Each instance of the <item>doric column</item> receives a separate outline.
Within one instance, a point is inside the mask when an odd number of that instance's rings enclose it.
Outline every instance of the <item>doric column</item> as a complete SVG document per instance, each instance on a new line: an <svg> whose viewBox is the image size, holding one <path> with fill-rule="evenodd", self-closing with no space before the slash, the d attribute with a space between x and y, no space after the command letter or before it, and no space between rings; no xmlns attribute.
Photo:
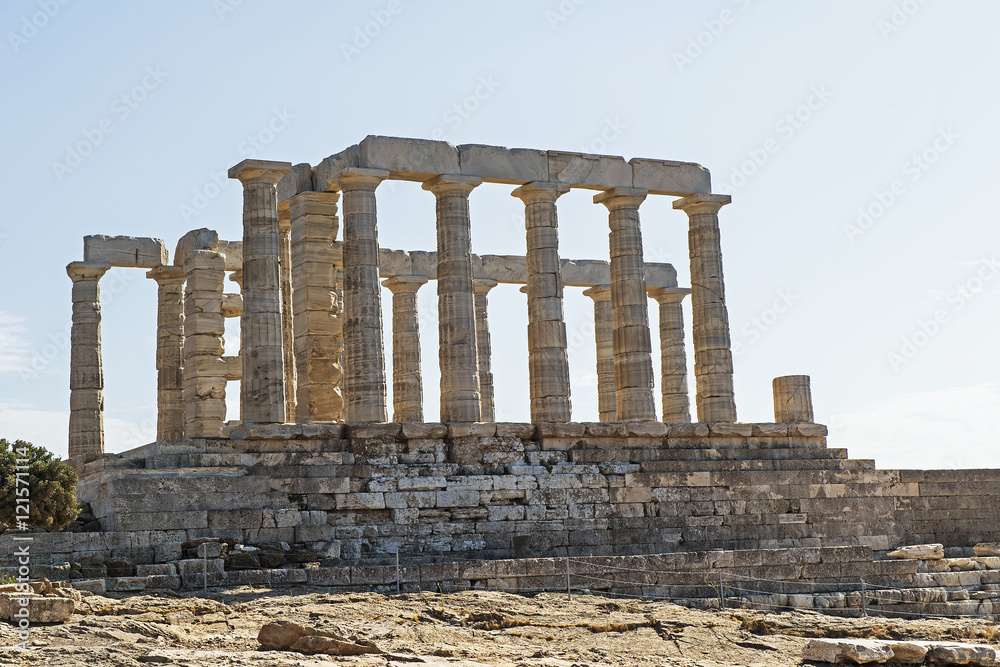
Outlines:
<svg viewBox="0 0 1000 667"><path fill-rule="evenodd" d="M611 295L613 326L613 348L616 394L616 420L621 422L650 421L656 420L653 393L654 384L641 233L638 210L647 193L645 189L625 188L614 188L594 196L594 203L602 203L609 209Z"/></svg>
<svg viewBox="0 0 1000 667"><path fill-rule="evenodd" d="M87 454L98 454L104 452L103 411L103 376L101 342L101 313L99 280L111 267L110 263L96 262L72 262L67 267L67 272L73 283L72 292L71 366L70 373L70 410L68 452L69 457Z"/></svg>
<svg viewBox="0 0 1000 667"><path fill-rule="evenodd" d="M280 261L281 250L276 195L276 185L283 175L291 171L291 163L259 160L245 160L229 170L229 178L239 178L244 187L243 230L243 313L241 320L241 352L243 368L241 386L241 412L244 423L284 423L286 419L286 405Z"/></svg>
<svg viewBox="0 0 1000 667"><path fill-rule="evenodd" d="M184 285L186 278L183 266L160 266L147 272L147 277L155 280L158 286L157 337L156 360L157 376L157 440L184 438L185 411L183 397L184 298Z"/></svg>
<svg viewBox="0 0 1000 667"><path fill-rule="evenodd" d="M308 192L295 195L289 200L291 224L292 309L294 320L294 356L297 369L297 402L295 416L297 422L334 422L342 415L343 397L338 387L343 373L341 362L342 340L336 336L342 332L343 321L336 297L336 255L332 246L340 228L336 207L341 194L334 192Z"/></svg>
<svg viewBox="0 0 1000 667"><path fill-rule="evenodd" d="M217 437L225 420L226 402L227 363L224 358L224 318L222 310L225 269L225 259L220 253L208 250L194 250L183 265L186 276L184 310L184 344L183 400L185 411L184 437Z"/></svg>
<svg viewBox="0 0 1000 667"><path fill-rule="evenodd" d="M290 211L279 211L279 245L280 259L279 263L281 286L281 318L286 420L293 421L296 413L297 395L296 363L294 343L292 299L292 274L290 228Z"/></svg>
<svg viewBox="0 0 1000 667"><path fill-rule="evenodd" d="M445 423L464 422L478 422L482 418L476 343L475 312L471 243L471 232L468 201L470 192L483 181L477 177L440 175L424 183L423 188L432 192L436 198L437 242L437 281L439 328L439 358L441 378L440 420Z"/></svg>
<svg viewBox="0 0 1000 667"><path fill-rule="evenodd" d="M690 421L689 397L687 383L687 366L684 339L682 304L683 298L691 291L683 288L666 288L658 287L648 289L649 296L655 299L659 305L659 327L661 358L662 421L669 423L685 423Z"/></svg>
<svg viewBox="0 0 1000 667"><path fill-rule="evenodd" d="M387 422L385 366L382 339L381 298L379 275L379 254L375 189L390 173L384 170L348 168L335 175L330 183L341 190L343 197L344 239L343 244L344 358L343 388L347 420L357 423Z"/></svg>
<svg viewBox="0 0 1000 667"><path fill-rule="evenodd" d="M774 378L772 385L773 391L775 422L779 423L814 422L810 383L810 375L793 375Z"/></svg>
<svg viewBox="0 0 1000 667"><path fill-rule="evenodd" d="M731 202L730 195L695 194L673 202L673 208L685 211L689 217L690 278L692 291L692 327L695 358L696 403L699 422L735 422L737 418L733 390L733 366L728 315L725 298L718 211L722 206Z"/></svg>
<svg viewBox="0 0 1000 667"><path fill-rule="evenodd" d="M484 422L495 422L495 412L493 375L491 371L491 344L488 315L488 292L499 283L495 280L483 279L473 279L476 322L476 340L478 363L481 413L480 420Z"/></svg>
<svg viewBox="0 0 1000 667"><path fill-rule="evenodd" d="M563 288L558 247L557 198L569 190L568 186L556 183L536 182L519 187L511 193L525 202L525 210L528 311L528 355L532 422L568 422L571 418L570 386L566 331L563 314Z"/></svg>
<svg viewBox="0 0 1000 667"><path fill-rule="evenodd" d="M422 389L417 291L429 278L422 276L395 276L381 283L393 293L392 344L393 374L393 422L423 422Z"/></svg>
<svg viewBox="0 0 1000 667"><path fill-rule="evenodd" d="M582 293L594 300L594 322L597 366L599 419L603 422L613 422L617 419L613 346L613 328L610 286L602 285L587 289Z"/></svg>

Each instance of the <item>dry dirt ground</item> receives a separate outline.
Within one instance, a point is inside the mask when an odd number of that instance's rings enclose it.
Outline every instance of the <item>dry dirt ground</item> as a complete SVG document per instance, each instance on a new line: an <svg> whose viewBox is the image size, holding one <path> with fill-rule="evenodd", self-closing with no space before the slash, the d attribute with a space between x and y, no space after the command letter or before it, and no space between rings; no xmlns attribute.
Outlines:
<svg viewBox="0 0 1000 667"><path fill-rule="evenodd" d="M10 646L18 640L10 624L0 623L0 665L120 667L156 664L197 667L235 666L284 667L331 665L461 665L581 667L652 665L748 665L773 666L801 664L800 652L809 637L855 637L959 640L1000 645L1000 626L981 620L928 619L916 621L877 619L839 619L812 613L767 614L749 611L700 612L663 602L614 600L603 597L546 593L530 597L478 590L451 594L424 593L387 596L375 594L328 594L305 588L272 590L243 587L201 595L143 595L85 598L68 624L32 628L32 651L21 653ZM339 657L258 650L257 634L262 625L282 619L374 642L385 654Z"/></svg>

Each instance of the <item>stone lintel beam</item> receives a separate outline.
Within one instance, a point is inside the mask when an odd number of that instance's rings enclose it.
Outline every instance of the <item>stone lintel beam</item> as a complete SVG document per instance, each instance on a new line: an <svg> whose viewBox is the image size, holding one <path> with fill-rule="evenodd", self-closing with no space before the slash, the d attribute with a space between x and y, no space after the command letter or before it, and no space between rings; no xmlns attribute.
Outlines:
<svg viewBox="0 0 1000 667"><path fill-rule="evenodd" d="M153 268L168 264L168 251L163 240L154 238L147 238L124 236L90 235L84 237L84 261L91 262L106 262L118 267Z"/></svg>

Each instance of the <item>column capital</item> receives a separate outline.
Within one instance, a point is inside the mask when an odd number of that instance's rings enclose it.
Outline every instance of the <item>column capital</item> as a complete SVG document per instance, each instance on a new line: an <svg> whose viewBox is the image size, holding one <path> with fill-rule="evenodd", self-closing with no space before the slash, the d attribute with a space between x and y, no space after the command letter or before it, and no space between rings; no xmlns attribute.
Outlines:
<svg viewBox="0 0 1000 667"><path fill-rule="evenodd" d="M88 280L98 281L112 266L109 262L94 262L78 261L72 262L66 266L67 273L73 282Z"/></svg>
<svg viewBox="0 0 1000 667"><path fill-rule="evenodd" d="M146 277L154 280L160 284L165 284L173 282L177 283L186 281L186 274L182 266L166 265L161 265L146 272Z"/></svg>
<svg viewBox="0 0 1000 667"><path fill-rule="evenodd" d="M480 278L473 279L474 291L475 294L487 294L490 290L498 285L498 281L490 279Z"/></svg>
<svg viewBox="0 0 1000 667"><path fill-rule="evenodd" d="M238 269L233 271L229 278L229 280L237 284L242 288L243 280L243 269Z"/></svg>
<svg viewBox="0 0 1000 667"><path fill-rule="evenodd" d="M674 209L685 211L688 215L707 214L717 213L720 208L732 201L731 195L701 194L693 194L674 201L672 205Z"/></svg>
<svg viewBox="0 0 1000 667"><path fill-rule="evenodd" d="M395 294L396 293L416 292L420 287L428 282L429 278L425 276L411 275L397 275L384 280L381 284Z"/></svg>
<svg viewBox="0 0 1000 667"><path fill-rule="evenodd" d="M525 204L538 201L553 202L560 196L571 190L567 184L552 182L530 182L519 187L511 192L511 196L520 198Z"/></svg>
<svg viewBox="0 0 1000 667"><path fill-rule="evenodd" d="M601 301L610 300L611 294L610 285L596 285L583 291L583 295L590 297L595 301Z"/></svg>
<svg viewBox="0 0 1000 667"><path fill-rule="evenodd" d="M661 304L666 303L679 303L683 301L684 297L691 293L691 289L677 287L673 288L659 287L647 287L647 295Z"/></svg>
<svg viewBox="0 0 1000 667"><path fill-rule="evenodd" d="M482 183L482 178L473 176L467 176L443 174L434 177L426 181L422 184L422 188L431 192L437 196L439 196L447 192L458 192L467 195L476 187Z"/></svg>
<svg viewBox="0 0 1000 667"><path fill-rule="evenodd" d="M230 168L227 177L240 180L245 185L259 182L275 186L281 178L292 170L291 162L285 162L250 159L246 159Z"/></svg>
<svg viewBox="0 0 1000 667"><path fill-rule="evenodd" d="M358 168L350 167L337 172L330 178L329 187L334 190L350 191L355 190L363 190L374 191L382 181L389 178L389 170Z"/></svg>
<svg viewBox="0 0 1000 667"><path fill-rule="evenodd" d="M649 191L642 188L637 188L615 187L599 193L593 197L593 203L602 203L610 209L625 207L636 208L644 201Z"/></svg>

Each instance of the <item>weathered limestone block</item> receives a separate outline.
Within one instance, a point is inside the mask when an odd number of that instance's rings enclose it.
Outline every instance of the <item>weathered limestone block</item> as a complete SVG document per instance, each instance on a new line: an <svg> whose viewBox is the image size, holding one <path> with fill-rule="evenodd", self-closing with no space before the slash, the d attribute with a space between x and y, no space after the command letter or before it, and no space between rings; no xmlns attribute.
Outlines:
<svg viewBox="0 0 1000 667"><path fill-rule="evenodd" d="M360 152L360 166L369 169L388 170L391 178L423 182L440 174L461 174L458 149L449 142L370 135L359 144Z"/></svg>
<svg viewBox="0 0 1000 667"><path fill-rule="evenodd" d="M183 266L188 260L191 253L195 250L206 250L219 251L220 245L220 240L216 231L205 228L189 231L179 239L174 251L174 265L179 266Z"/></svg>
<svg viewBox="0 0 1000 667"><path fill-rule="evenodd" d="M578 187L605 190L609 188L633 188L632 168L622 157L559 151L548 151L548 180Z"/></svg>
<svg viewBox="0 0 1000 667"><path fill-rule="evenodd" d="M445 423L460 422L477 422L481 420L481 401L479 385L474 288L471 255L471 230L469 214L469 193L483 181L475 177L442 175L425 182L423 188L434 193L436 200L437 234L437 275L439 330L439 358L441 378L440 420Z"/></svg>
<svg viewBox="0 0 1000 667"><path fill-rule="evenodd" d="M632 169L633 187L646 189L652 194L678 196L682 197L700 192L706 194L711 192L710 172L699 164L656 159L634 158L628 161Z"/></svg>
<svg viewBox="0 0 1000 667"><path fill-rule="evenodd" d="M300 163L292 166L291 170L280 179L276 186L276 196L280 211L283 205L287 205L288 200L294 196L301 193L313 191L312 174L312 168L310 164L306 163Z"/></svg>
<svg viewBox="0 0 1000 667"><path fill-rule="evenodd" d="M241 419L248 423L281 423L286 422L285 363L280 264L281 246L275 184L291 170L291 163L260 160L245 160L229 169L229 177L239 179L244 187L243 230L243 297L244 307L241 324L243 370L241 384Z"/></svg>
<svg viewBox="0 0 1000 667"><path fill-rule="evenodd" d="M884 642L878 640L856 639L812 639L802 648L802 658L806 661L837 663L851 662L857 664L874 663L883 663L894 657L893 650Z"/></svg>
<svg viewBox="0 0 1000 667"><path fill-rule="evenodd" d="M71 409L69 425L69 457L102 453L104 448L103 411L103 377L101 339L101 313L99 280L111 267L110 263L74 262L67 265L67 272L73 283L72 294L71 368L70 376Z"/></svg>
<svg viewBox="0 0 1000 667"><path fill-rule="evenodd" d="M343 257L343 299L344 311L343 338L345 345L343 356L343 393L346 404L344 418L357 423L377 423L387 421L385 368L382 341L381 299L375 189L390 173L382 170L349 168L334 175L330 187L342 191L344 226Z"/></svg>
<svg viewBox="0 0 1000 667"><path fill-rule="evenodd" d="M14 593L0 593L0 620L4 620L18 625L20 618L16 616L23 608L20 601L27 599L28 623L64 623L69 621L75 608L75 602L72 598L60 597L44 597L38 594L18 592Z"/></svg>
<svg viewBox="0 0 1000 667"><path fill-rule="evenodd" d="M84 262L107 262L113 266L126 267L153 268L168 264L168 251L162 239L122 236L92 235L84 237Z"/></svg>
<svg viewBox="0 0 1000 667"><path fill-rule="evenodd" d="M689 217L689 247L692 294L692 325L695 354L696 404L699 422L737 422L733 391L733 372L728 312L726 307L718 215L718 209L732 201L730 195L695 194L673 202L673 208L685 211Z"/></svg>
<svg viewBox="0 0 1000 667"><path fill-rule="evenodd" d="M773 378L773 393L775 420L776 423L813 422L813 410L810 386L810 379L808 375L795 375Z"/></svg>
<svg viewBox="0 0 1000 667"><path fill-rule="evenodd" d="M339 420L343 413L343 396L339 387L343 373L342 359L343 341L341 337L343 321L336 294L338 264L341 260L333 245L340 229L336 206L340 196L337 192L307 192L295 195L289 200L291 225L292 304L296 377L296 422L330 422Z"/></svg>
<svg viewBox="0 0 1000 667"><path fill-rule="evenodd" d="M976 556L1000 556L1000 542L992 542L990 543L979 543L974 546L973 549Z"/></svg>
<svg viewBox="0 0 1000 667"><path fill-rule="evenodd" d="M609 210L611 274L611 295L613 326L612 341L614 359L616 398L616 421L656 421L653 397L653 377L647 303L638 208L646 196L646 191L623 187L608 190L594 197L594 203L603 203Z"/></svg>
<svg viewBox="0 0 1000 667"><path fill-rule="evenodd" d="M281 207L278 212L279 254L282 348L283 358L283 382L285 397L285 421L293 421L297 403L297 373L295 357L292 300L292 273L290 227L290 211Z"/></svg>
<svg viewBox="0 0 1000 667"><path fill-rule="evenodd" d="M944 558L944 548L942 544L926 544L920 545L903 546L887 554L891 558L911 559L932 560Z"/></svg>
<svg viewBox="0 0 1000 667"><path fill-rule="evenodd" d="M548 157L545 151L530 149L511 149L495 146L471 144L457 146L462 175L482 177L485 181L515 184L548 180Z"/></svg>
<svg viewBox="0 0 1000 667"><path fill-rule="evenodd" d="M418 289L428 281L427 277L407 275L394 277L381 283L393 293L392 339L393 343L393 422L423 422L423 403L417 294Z"/></svg>

